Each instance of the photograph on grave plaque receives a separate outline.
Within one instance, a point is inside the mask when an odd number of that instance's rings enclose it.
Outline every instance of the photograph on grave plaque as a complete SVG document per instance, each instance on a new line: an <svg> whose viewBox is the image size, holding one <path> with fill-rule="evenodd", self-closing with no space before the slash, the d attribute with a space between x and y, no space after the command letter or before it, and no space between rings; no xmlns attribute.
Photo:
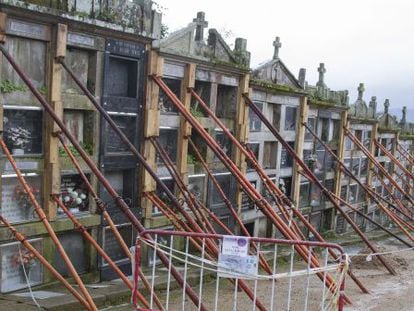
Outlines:
<svg viewBox="0 0 414 311"><path fill-rule="evenodd" d="M19 222L32 220L36 218L37 214L35 213L33 205L27 193L15 175L3 175L1 179L1 205L0 212L3 217L10 222ZM41 176L28 176L30 173L25 176L25 178L28 185L30 187L38 202L41 202Z"/></svg>
<svg viewBox="0 0 414 311"><path fill-rule="evenodd" d="M116 124L122 131L132 143L135 143L136 123L136 116L125 116L111 115L111 117ZM127 146L120 138L113 129L106 125L107 129L105 137L106 143L106 149L105 147L107 153L123 153L130 152Z"/></svg>
<svg viewBox="0 0 414 311"><path fill-rule="evenodd" d="M40 263L34 256L34 255L21 245L19 241L11 243L0 245L1 267L0 269L1 273L0 292L4 293L21 289L26 288L29 280L31 285L32 286L43 283L43 267ZM41 253L43 248L42 239L33 239L28 241Z"/></svg>
<svg viewBox="0 0 414 311"><path fill-rule="evenodd" d="M6 144L11 153L15 156L30 154L42 154L42 110L4 109L4 131L3 135Z"/></svg>
<svg viewBox="0 0 414 311"><path fill-rule="evenodd" d="M124 260L129 260L125 253L122 250L118 241L109 226L104 228L103 233L103 247L105 251L108 255L114 262L118 262ZM126 244L129 247L133 245L133 232L131 224L122 224L116 226ZM102 265L106 267L107 263L102 257Z"/></svg>
<svg viewBox="0 0 414 311"><path fill-rule="evenodd" d="M89 193L85 184L80 175L75 174L73 175L65 175L61 176L61 194L60 198L64 205L73 213L84 212L89 210ZM58 209L58 214L66 215L61 209Z"/></svg>

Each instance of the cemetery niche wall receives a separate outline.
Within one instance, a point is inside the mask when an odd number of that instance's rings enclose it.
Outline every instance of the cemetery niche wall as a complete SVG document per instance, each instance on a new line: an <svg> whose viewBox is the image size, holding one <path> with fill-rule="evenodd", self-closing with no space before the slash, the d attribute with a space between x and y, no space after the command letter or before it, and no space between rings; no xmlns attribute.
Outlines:
<svg viewBox="0 0 414 311"><path fill-rule="evenodd" d="M290 71L279 56L282 44L278 36L273 43L273 55L272 59L253 69L250 85L252 89L252 99L272 124L280 133L294 150L298 152L301 148L301 144L295 144L298 136L298 127L300 111L306 97L306 93L299 81ZM255 113L250 109L249 114L249 144L254 147L259 163L269 177L272 176L273 182L289 197L293 198L295 194L292 185L295 179L293 159L279 141L273 135L268 128L261 123ZM259 233L269 231L264 215L260 212L252 210L249 214L249 219L254 221ZM267 193L257 173L253 170L248 170L248 177L262 193ZM267 198L272 202L271 196Z"/></svg>
<svg viewBox="0 0 414 311"><path fill-rule="evenodd" d="M245 131L241 132L237 123L238 116L245 112L241 99L241 93L247 91L246 87L243 83L247 78L250 54L246 50L246 40L240 38L236 39L235 46L232 50L220 34L214 29L204 30L208 25L204 12L198 12L196 18L186 27L172 33L166 38L154 41L153 45L157 52L157 59L162 61L162 65L157 69L164 81L204 127L219 143L228 156L237 161L240 156L236 151L230 140L220 128L211 119L196 100L188 92L187 88L192 87L212 111L239 140L244 140ZM225 223L232 229L235 223L218 192L195 155L195 151L188 145L187 135L191 138L211 170L235 208L241 213L242 195L230 173L211 150L206 145L196 131L189 131L190 127L187 122L168 101L161 90L158 103L154 105L160 114L157 135L161 141L167 130L171 131L177 129L177 144L178 156L176 164L181 176L193 194ZM147 222L156 227L161 227L167 224L161 215L146 213ZM157 174L170 184L170 179L164 175L161 165L157 165ZM154 210L151 203L144 200L142 204L148 206L147 210ZM169 144L175 143L173 139L169 139ZM175 190L172 184L170 189ZM180 197L180 193L174 192Z"/></svg>
<svg viewBox="0 0 414 311"><path fill-rule="evenodd" d="M140 110L143 105L143 75L146 65L145 52L149 47L152 40L160 36L161 15L153 10L151 1L130 2L118 7L119 3L101 4L83 1L67 5L59 2L51 10L51 4L37 1L23 5L18 0L16 4L0 5L1 21L6 23L0 29L0 35L6 35L5 47L28 76L40 93L51 103L54 110L95 163L99 163L104 173L111 176L124 198L130 198L131 206L136 203L136 195L139 190L136 161L102 121L87 97L63 68L55 60L58 43L66 64L106 109L138 147L141 138L140 123ZM73 224L50 197L55 194L109 253L125 270L129 269L124 258L119 258L119 248L106 224L97 212L95 202L80 175L55 135L59 130L3 56L0 55L0 121L3 137L18 166L59 237L79 273L94 281L114 276L106 273L107 264L98 258L95 250L73 228ZM0 213L20 231L28 233L28 237L52 265L65 275L66 269L61 258L53 249L27 195L23 190L5 156L0 153ZM48 271L44 271L36 259L28 258L22 248L22 256L26 263L19 264L20 257L18 243L10 243L7 228L0 226L1 281L0 292L8 292L28 286L22 275L22 265L26 265L32 285L42 284L55 280ZM109 210L127 243L132 246L134 236L131 226L113 204L109 204ZM70 142L64 139L89 181L105 202L113 201L98 186L97 180ZM117 161L125 166L116 167ZM118 108L115 102L122 103Z"/></svg>

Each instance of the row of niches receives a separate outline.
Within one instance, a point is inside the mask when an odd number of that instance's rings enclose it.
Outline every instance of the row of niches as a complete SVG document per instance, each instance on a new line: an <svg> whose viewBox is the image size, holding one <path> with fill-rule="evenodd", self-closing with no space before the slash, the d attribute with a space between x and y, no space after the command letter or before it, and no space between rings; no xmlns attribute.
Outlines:
<svg viewBox="0 0 414 311"><path fill-rule="evenodd" d="M45 140L44 129L44 113L41 108L34 106L14 106L4 105L3 108L3 124L3 138L9 150L13 156L22 157L38 157L43 155L43 144ZM71 133L89 154L92 154L94 147L94 129L93 125L94 115L92 111L85 110L65 109L63 116L64 123ZM67 156L62 146L59 146L59 155L64 157ZM77 153L73 147L70 148L76 155Z"/></svg>
<svg viewBox="0 0 414 311"><path fill-rule="evenodd" d="M263 169L270 170L292 168L293 164L293 159L289 155L287 149L276 141L265 141L263 142L249 142L248 146L255 158L256 158ZM255 171L254 164L250 160L246 160L247 166L248 171ZM295 149L295 142L288 142L289 146L293 149ZM277 152L280 147L280 154ZM280 165L278 168L278 162Z"/></svg>
<svg viewBox="0 0 414 311"><path fill-rule="evenodd" d="M0 184L1 199L0 210L0 214L8 220L13 223L32 221L39 219L35 210L34 205L25 189L18 179L16 175L12 173L5 173L1 175ZM67 208L73 213L89 212L90 207L90 200L89 191L79 174L66 174L61 176L60 199ZM24 171L23 174L28 186L38 202L39 206L43 206L42 187L43 189L42 175L37 172ZM64 213L59 207L58 212L58 216L64 216ZM28 164L30 162L19 162L19 166Z"/></svg>
<svg viewBox="0 0 414 311"><path fill-rule="evenodd" d="M288 106L282 107L283 105L279 104L269 103L268 102L266 106L263 102L254 101L256 105L278 131L282 130L285 131L296 131L297 122L298 108L293 106ZM266 131L266 128L256 114L249 108L249 128L250 132L257 132ZM281 125L281 121L284 123L282 128ZM266 107L266 109L263 108Z"/></svg>
<svg viewBox="0 0 414 311"><path fill-rule="evenodd" d="M197 80L195 83L195 91L209 108L217 117L225 119L235 119L237 110L237 99L238 87ZM159 109L162 114L178 114L178 110L162 90L161 89L159 97ZM165 78L162 79L179 99L183 97L182 90L182 80L178 78ZM207 117L207 113L196 100L192 97L190 111L194 117L200 118Z"/></svg>

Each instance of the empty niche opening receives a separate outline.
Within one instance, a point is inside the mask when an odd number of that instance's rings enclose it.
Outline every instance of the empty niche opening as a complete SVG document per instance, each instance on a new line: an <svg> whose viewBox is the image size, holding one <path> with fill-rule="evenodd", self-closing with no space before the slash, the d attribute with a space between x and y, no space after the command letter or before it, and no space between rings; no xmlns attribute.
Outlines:
<svg viewBox="0 0 414 311"><path fill-rule="evenodd" d="M280 130L281 111L281 105L279 104L272 104L268 106L271 107L272 112L272 125L278 130Z"/></svg>
<svg viewBox="0 0 414 311"><path fill-rule="evenodd" d="M250 142L249 144L248 142L248 147L252 154L253 157L257 162L259 159L260 143L258 143ZM250 172L251 171L255 169L253 163L253 162L248 159L246 159L247 164L247 168Z"/></svg>
<svg viewBox="0 0 414 311"><path fill-rule="evenodd" d="M280 167L283 168L289 168L293 166L293 158L288 151L284 146L282 146L281 155ZM294 150L295 146L295 142L288 142L288 144L290 147L290 148Z"/></svg>
<svg viewBox="0 0 414 311"><path fill-rule="evenodd" d="M200 81L196 80L194 90L208 107L211 107L210 103L211 93L211 84L210 82ZM207 115L206 111L202 108L199 102L193 96L191 100L191 112L194 117L206 117Z"/></svg>
<svg viewBox="0 0 414 311"><path fill-rule="evenodd" d="M178 129L162 128L159 132L158 142L167 154L171 161L175 164L177 160L177 155L178 133ZM163 159L159 153L157 151L156 158L156 162L158 166L158 167L162 166L166 166Z"/></svg>
<svg viewBox="0 0 414 311"><path fill-rule="evenodd" d="M261 121L255 112L250 108L249 109L249 126L250 132L260 132L261 130L261 126L262 122ZM254 103L261 112L263 112L263 103L259 102L254 102Z"/></svg>
<svg viewBox="0 0 414 311"><path fill-rule="evenodd" d="M177 114L178 110L172 102L162 89L160 89L159 94L159 102L158 104L160 112L166 114L170 113L171 114ZM181 87L182 81L179 79L167 78L163 78L164 83L168 86L171 91L177 96L177 98L181 100Z"/></svg>
<svg viewBox="0 0 414 311"><path fill-rule="evenodd" d="M205 173L204 168L197 155L197 152L190 144L188 145L187 164L189 174L194 174ZM207 146L204 139L195 131L192 131L191 135L191 139L195 146L198 152L201 156L204 161L206 161L207 153Z"/></svg>
<svg viewBox="0 0 414 311"><path fill-rule="evenodd" d="M66 127L75 138L80 144L85 151L89 154L93 154L93 136L94 132L93 121L93 111L88 111L72 109L64 109L63 120ZM63 147L64 146L59 146L59 155L66 157L67 155ZM68 139L64 135L64 140L68 145L73 146ZM76 157L79 153L72 147L71 150Z"/></svg>
<svg viewBox="0 0 414 311"><path fill-rule="evenodd" d="M286 196L291 197L292 185L292 177L284 177L279 179L279 184L278 186L279 188Z"/></svg>
<svg viewBox="0 0 414 311"><path fill-rule="evenodd" d="M296 127L297 109L297 107L293 107L287 106L285 109L285 123L284 130L287 131L295 131Z"/></svg>
<svg viewBox="0 0 414 311"><path fill-rule="evenodd" d="M217 117L222 118L233 119L236 117L237 107L237 87L224 85L219 84L217 90L217 100L216 113Z"/></svg>
<svg viewBox="0 0 414 311"><path fill-rule="evenodd" d="M93 92L92 83L88 78L96 73L89 72L91 68L90 63L95 54L85 50L68 47L66 51L65 62L78 78L89 90ZM70 94L84 94L66 70L62 70L62 92Z"/></svg>
<svg viewBox="0 0 414 311"><path fill-rule="evenodd" d="M264 142L263 159L263 168L268 169L276 169L277 157L277 142L271 141L269 142Z"/></svg>
<svg viewBox="0 0 414 311"><path fill-rule="evenodd" d="M169 206L171 206L172 201L171 200L164 189L158 184L157 184L155 193L157 197L161 199L163 202ZM170 177L166 178L161 179L164 184L172 194L175 194L175 184L174 180ZM155 205L153 205L152 215L161 215L161 210Z"/></svg>
<svg viewBox="0 0 414 311"><path fill-rule="evenodd" d="M42 132L43 124L42 120L43 116L43 111L33 106L33 109L26 108L10 109L8 108L4 109L3 124L3 136L7 147L14 156L21 156L29 154L42 154L43 130Z"/></svg>
<svg viewBox="0 0 414 311"><path fill-rule="evenodd" d="M138 79L137 75L138 71L138 61L130 59L116 56L109 56L109 66L107 84L108 95L111 96L126 97L133 98L137 97L137 85Z"/></svg>

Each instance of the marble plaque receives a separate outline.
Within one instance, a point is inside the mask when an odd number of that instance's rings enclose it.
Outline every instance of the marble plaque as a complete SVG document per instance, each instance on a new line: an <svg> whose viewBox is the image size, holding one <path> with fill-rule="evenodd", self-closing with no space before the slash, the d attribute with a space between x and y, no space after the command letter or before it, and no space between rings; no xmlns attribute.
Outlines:
<svg viewBox="0 0 414 311"><path fill-rule="evenodd" d="M1 198L1 205L0 212L3 217L10 222L17 222L33 220L36 216L33 205L23 188L16 177L2 177ZM41 176L25 176L26 180L34 193L38 202L40 201L41 191Z"/></svg>
<svg viewBox="0 0 414 311"><path fill-rule="evenodd" d="M7 33L30 38L31 39L38 39L48 41L50 40L50 30L47 26L14 19L8 19L8 26Z"/></svg>
<svg viewBox="0 0 414 311"><path fill-rule="evenodd" d="M0 245L1 267L1 282L0 284L1 288L0 292L4 293L28 287L27 286L26 275L32 286L40 284L43 282L43 267L33 254L31 253L18 242L11 243ZM42 239L33 239L28 241L42 254Z"/></svg>
<svg viewBox="0 0 414 311"><path fill-rule="evenodd" d="M94 48L95 46L95 38L93 37L82 34L75 33L69 32L67 36L67 41L68 45L82 46L87 47Z"/></svg>
<svg viewBox="0 0 414 311"><path fill-rule="evenodd" d="M103 247L105 251L114 262L115 262L127 259L127 257L120 246L118 241L109 226L103 229ZM118 229L123 239L128 246L132 246L133 242L132 226L128 224L126 225L121 225L117 226ZM107 265L106 261L102 259L102 265Z"/></svg>

